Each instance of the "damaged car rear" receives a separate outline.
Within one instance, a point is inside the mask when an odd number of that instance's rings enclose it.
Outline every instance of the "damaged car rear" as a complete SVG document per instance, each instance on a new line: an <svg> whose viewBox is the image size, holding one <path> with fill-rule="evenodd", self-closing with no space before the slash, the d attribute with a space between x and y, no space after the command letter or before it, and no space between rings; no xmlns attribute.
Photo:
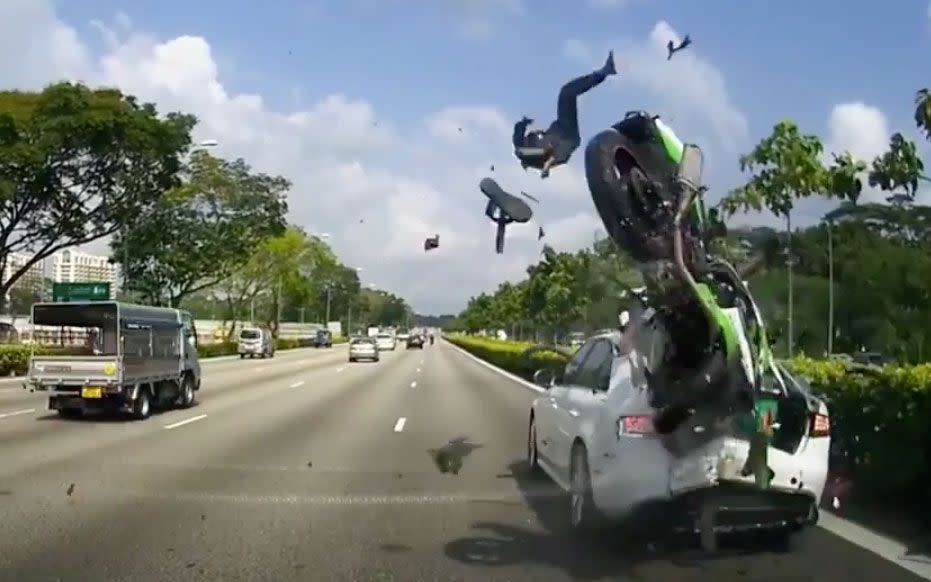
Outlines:
<svg viewBox="0 0 931 582"><path fill-rule="evenodd" d="M758 461L750 457L753 431L745 428L746 415L723 415L696 410L672 432L660 435L652 425L657 412L642 352L653 347L649 325L636 332L644 336L633 340L617 331L588 338L558 376L541 369L533 381L547 391L531 404L526 455L531 469L542 469L570 495L567 509L573 529L584 530L607 519L636 526L646 524L663 532L698 533L704 549L714 551L720 533L765 532L781 543L818 521L818 506L827 478L830 443L830 424L827 406L783 366L775 363L764 377L762 392L777 412L763 460L770 470L770 479L761 483L747 467Z"/></svg>

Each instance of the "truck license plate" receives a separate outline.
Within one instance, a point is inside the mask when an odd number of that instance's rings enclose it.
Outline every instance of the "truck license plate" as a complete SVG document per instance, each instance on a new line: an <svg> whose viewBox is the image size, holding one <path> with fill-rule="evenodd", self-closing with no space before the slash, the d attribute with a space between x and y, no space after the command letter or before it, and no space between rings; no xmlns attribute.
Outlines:
<svg viewBox="0 0 931 582"><path fill-rule="evenodd" d="M81 390L81 397L91 399L98 399L103 397L103 389L100 387L83 387Z"/></svg>

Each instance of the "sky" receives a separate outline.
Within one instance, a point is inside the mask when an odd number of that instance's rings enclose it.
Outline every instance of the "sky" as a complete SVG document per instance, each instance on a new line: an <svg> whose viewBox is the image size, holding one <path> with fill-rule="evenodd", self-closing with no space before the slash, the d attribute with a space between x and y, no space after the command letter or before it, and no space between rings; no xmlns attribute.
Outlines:
<svg viewBox="0 0 931 582"><path fill-rule="evenodd" d="M329 242L344 263L360 269L361 280L402 296L420 313L458 313L472 295L523 277L545 242L560 250L578 250L604 234L586 187L581 150L546 180L522 170L513 155L509 137L513 123L524 113L545 128L555 115L556 94L563 83L600 65L613 48L620 74L581 98L580 120L583 142L636 108L658 113L685 140L703 146L711 204L743 180L736 160L784 118L793 118L804 132L820 135L828 154L845 151L867 160L882 152L893 131L918 141L926 158L931 151L912 123L914 91L931 84L926 56L931 53L931 5L928 0L901 0L881 4L860 0L760 0L743 2L667 0L303 0L196 2L187 0L0 0L0 88L36 89L62 79L116 87L156 104L160 112L180 110L199 117L195 140L217 139L214 155L244 158L256 170L284 175L294 183L289 196L289 220L313 233L330 233ZM504 255L494 253L494 224L484 217L484 198L476 186L483 176L493 176L505 189L526 191L540 200L532 223L510 226ZM792 216L795 225L811 224L832 206L828 201L805 201ZM667 62L665 43L690 33L694 44ZM754 224L777 224L771 215L743 215L733 221ZM424 254L423 238L439 233L441 248ZM546 238L537 242L537 225L545 228ZM89 250L107 251L103 240Z"/></svg>

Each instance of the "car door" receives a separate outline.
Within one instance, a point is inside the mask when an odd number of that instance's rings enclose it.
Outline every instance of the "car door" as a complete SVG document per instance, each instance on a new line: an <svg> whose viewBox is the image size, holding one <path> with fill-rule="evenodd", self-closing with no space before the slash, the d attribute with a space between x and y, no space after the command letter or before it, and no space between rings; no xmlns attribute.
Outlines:
<svg viewBox="0 0 931 582"><path fill-rule="evenodd" d="M571 385L567 384L564 391L558 394L556 410L557 414L557 424L560 440L564 445L560 452L560 468L568 478L572 444L576 436L582 436L587 446L591 449L600 423L601 408L607 393L615 350L610 340L606 338L594 339Z"/></svg>
<svg viewBox="0 0 931 582"><path fill-rule="evenodd" d="M605 429L603 423L605 414L604 409L610 385L612 370L618 354L615 344L607 337L596 341L585 359L578 382L563 394L563 400L558 405L567 430L573 437L581 435L589 451L595 454L600 446L600 439Z"/></svg>
<svg viewBox="0 0 931 582"><path fill-rule="evenodd" d="M538 454L543 457L548 464L555 469L559 456L557 452L559 447L556 443L558 432L556 427L557 415L557 403L559 396L566 388L565 383L573 379L591 346L583 345L573 356L564 368L562 375L553 385L548 388L546 393L540 397L535 411L535 415L538 444Z"/></svg>
<svg viewBox="0 0 931 582"><path fill-rule="evenodd" d="M568 467L568 457L571 446L572 436L567 432L567 424L564 411L561 407L566 405L567 396L580 382L588 355L596 344L598 340L591 340L582 345L566 365L561 382L549 390L547 402L549 412L548 423L549 432L548 437L549 443L548 460L553 468L563 478L567 477Z"/></svg>

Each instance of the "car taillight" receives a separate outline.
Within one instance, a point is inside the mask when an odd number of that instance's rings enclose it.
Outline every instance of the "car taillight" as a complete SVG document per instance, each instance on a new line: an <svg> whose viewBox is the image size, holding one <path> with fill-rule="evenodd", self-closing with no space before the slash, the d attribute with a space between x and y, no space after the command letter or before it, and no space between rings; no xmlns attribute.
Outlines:
<svg viewBox="0 0 931 582"><path fill-rule="evenodd" d="M829 416L817 413L812 416L810 431L810 437L825 437L830 436L830 421Z"/></svg>
<svg viewBox="0 0 931 582"><path fill-rule="evenodd" d="M655 434L655 431L652 420L649 416L638 415L636 416L626 416L618 418L618 437L627 436L639 436Z"/></svg>

